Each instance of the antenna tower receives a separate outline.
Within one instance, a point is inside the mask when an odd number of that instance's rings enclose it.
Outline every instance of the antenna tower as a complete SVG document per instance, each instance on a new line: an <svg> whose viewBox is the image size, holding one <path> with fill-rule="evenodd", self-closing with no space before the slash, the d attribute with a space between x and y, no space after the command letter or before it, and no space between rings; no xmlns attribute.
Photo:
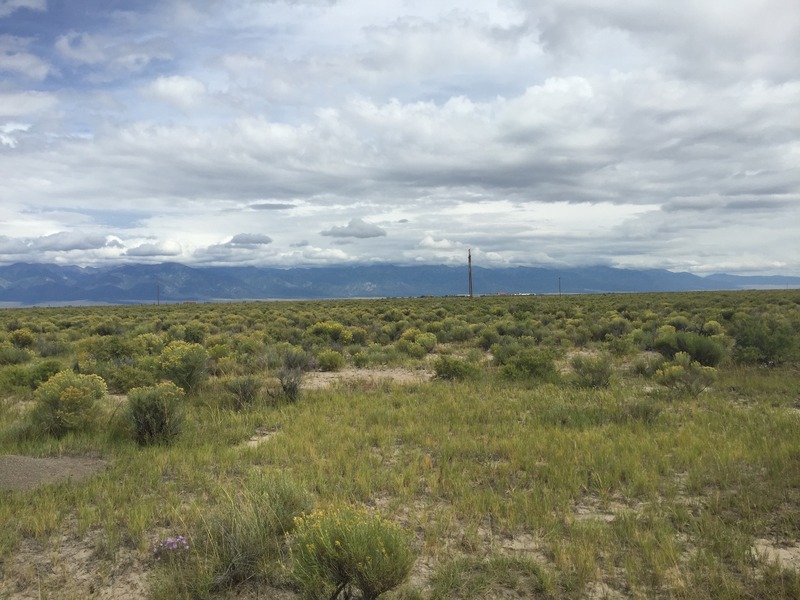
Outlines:
<svg viewBox="0 0 800 600"><path fill-rule="evenodd" d="M468 252L469 279L469 297L472 298L473 296L473 287L472 268L471 249L469 249Z"/></svg>

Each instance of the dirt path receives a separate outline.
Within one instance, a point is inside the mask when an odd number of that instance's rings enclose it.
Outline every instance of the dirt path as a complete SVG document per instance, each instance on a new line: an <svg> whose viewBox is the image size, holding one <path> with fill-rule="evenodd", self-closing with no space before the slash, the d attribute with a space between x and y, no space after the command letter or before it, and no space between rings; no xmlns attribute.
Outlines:
<svg viewBox="0 0 800 600"><path fill-rule="evenodd" d="M8 490L29 489L43 484L70 480L75 481L80 481L107 467L109 463L100 459L84 457L70 457L36 458L13 455L1 455L0 460L0 489Z"/></svg>

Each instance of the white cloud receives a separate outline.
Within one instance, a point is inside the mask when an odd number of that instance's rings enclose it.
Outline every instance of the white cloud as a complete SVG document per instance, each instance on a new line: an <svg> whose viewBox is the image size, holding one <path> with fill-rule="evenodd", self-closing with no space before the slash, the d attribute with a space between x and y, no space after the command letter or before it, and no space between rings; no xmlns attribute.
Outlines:
<svg viewBox="0 0 800 600"><path fill-rule="evenodd" d="M0 18L5 17L20 9L27 9L39 11L45 11L47 8L46 0L0 0Z"/></svg>
<svg viewBox="0 0 800 600"><path fill-rule="evenodd" d="M30 251L30 246L23 240L2 235L0 238L0 256L5 255L23 255Z"/></svg>
<svg viewBox="0 0 800 600"><path fill-rule="evenodd" d="M103 248L109 245L110 242L116 246L116 242L110 241L107 236L98 234L88 234L78 231L65 232L56 233L31 240L31 245L33 249L44 251L61 251L84 250Z"/></svg>
<svg viewBox="0 0 800 600"><path fill-rule="evenodd" d="M321 265L328 264L332 262L350 262L354 259L341 249L327 248L322 248L311 246L307 246L299 254L293 253L289 258L289 264L295 263L304 264L302 263Z"/></svg>
<svg viewBox="0 0 800 600"><path fill-rule="evenodd" d="M150 83L147 89L148 93L177 107L184 110L192 108L202 101L207 92L206 86L200 81L192 77L174 75L176 76L161 77Z"/></svg>
<svg viewBox="0 0 800 600"><path fill-rule="evenodd" d="M0 92L0 117L12 118L30 115L47 111L54 108L58 103L58 98L53 94L45 92L33 91L26 91L22 92L14 92L6 93Z"/></svg>
<svg viewBox="0 0 800 600"><path fill-rule="evenodd" d="M321 232L321 235L326 236L344 238L348 237L364 239L385 236L387 235L386 231L380 227L374 224L368 223L359 218L354 218L345 226L336 226L332 227L328 230Z"/></svg>
<svg viewBox="0 0 800 600"><path fill-rule="evenodd" d="M447 250L462 249L464 244L456 243L445 238L440 239L436 239L431 235L427 235L424 239L419 242L418 246L421 248L425 248L441 250Z"/></svg>
<svg viewBox="0 0 800 600"><path fill-rule="evenodd" d="M0 72L6 72L15 73L28 79L39 81L44 80L52 70L48 62L29 51L32 40L6 35L0 35Z"/></svg>
<svg viewBox="0 0 800 600"><path fill-rule="evenodd" d="M150 242L142 243L136 246L129 248L125 251L125 256L136 257L175 257L181 255L182 249L179 243L172 241L166 241L164 242L158 242L154 243Z"/></svg>
<svg viewBox="0 0 800 600"><path fill-rule="evenodd" d="M57 38L54 46L61 56L77 63L93 65L105 62L107 59L106 54L99 39L91 34L71 31Z"/></svg>
<svg viewBox="0 0 800 600"><path fill-rule="evenodd" d="M580 0L432 2L409 0L319 2L157 3L120 12L97 6L89 19L41 13L43 28L35 40L0 35L0 179L3 183L0 235L31 240L50 232L80 230L91 236L117 236L128 249L125 260L165 255L196 264L317 264L379 261L434 262L462 261L466 247L490 264L619 264L705 270L716 264L773 265L800 274L796 236L800 198L800 85L795 62L800 53L800 5L779 0L637 2ZM72 249L42 251L36 258L105 262L119 260L119 247ZM5 1L7 31L26 14ZM109 218L122 207L135 213Z"/></svg>
<svg viewBox="0 0 800 600"><path fill-rule="evenodd" d="M30 128L30 124L11 122L0 125L0 144L13 148L17 146L18 141L16 136L10 135L16 132L27 132Z"/></svg>

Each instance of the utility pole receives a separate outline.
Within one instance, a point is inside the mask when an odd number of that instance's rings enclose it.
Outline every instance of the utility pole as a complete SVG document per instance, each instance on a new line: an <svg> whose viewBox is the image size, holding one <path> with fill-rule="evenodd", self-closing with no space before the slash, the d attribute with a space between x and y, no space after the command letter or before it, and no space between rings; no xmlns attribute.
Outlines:
<svg viewBox="0 0 800 600"><path fill-rule="evenodd" d="M468 255L469 277L469 297L472 298L473 296L473 285L472 272L472 268L471 249L468 249Z"/></svg>
<svg viewBox="0 0 800 600"><path fill-rule="evenodd" d="M560 298L561 296L561 278L559 275L558 280L558 292Z"/></svg>
<svg viewBox="0 0 800 600"><path fill-rule="evenodd" d="M157 284L157 306L160 306L160 284Z"/></svg>

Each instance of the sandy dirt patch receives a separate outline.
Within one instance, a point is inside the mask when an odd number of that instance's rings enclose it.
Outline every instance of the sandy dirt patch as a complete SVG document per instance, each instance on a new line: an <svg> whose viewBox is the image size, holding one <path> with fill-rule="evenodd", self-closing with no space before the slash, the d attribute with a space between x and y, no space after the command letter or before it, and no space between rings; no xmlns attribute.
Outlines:
<svg viewBox="0 0 800 600"><path fill-rule="evenodd" d="M43 484L67 481L81 481L108 466L107 462L101 459L85 457L64 457L36 458L14 455L1 455L0 460L0 489L10 490L29 489Z"/></svg>
<svg viewBox="0 0 800 600"><path fill-rule="evenodd" d="M80 540L66 535L55 541L51 540L46 546L34 539L22 539L12 557L4 566L4 572L0 584L0 596L23 600L47 597L72 598L96 598L102 600L132 600L147 597L147 571L139 551L129 548L120 548L112 561L100 559L97 552L102 552L101 533L95 529Z"/></svg>
<svg viewBox="0 0 800 600"><path fill-rule="evenodd" d="M243 447L250 448L254 448L268 441L278 434L280 430L274 429L267 429L259 428L251 437L242 444Z"/></svg>
<svg viewBox="0 0 800 600"><path fill-rule="evenodd" d="M768 563L777 562L784 568L788 568L796 570L800 570L800 545L778 545L775 541L764 539L756 539L754 545L753 552L758 556L764 558Z"/></svg>
<svg viewBox="0 0 800 600"><path fill-rule="evenodd" d="M397 368L369 369L348 368L335 372L313 372L305 374L301 388L308 390L323 389L338 383L363 382L375 384L386 381L399 384L410 384L419 383L431 380L434 374L429 371Z"/></svg>

